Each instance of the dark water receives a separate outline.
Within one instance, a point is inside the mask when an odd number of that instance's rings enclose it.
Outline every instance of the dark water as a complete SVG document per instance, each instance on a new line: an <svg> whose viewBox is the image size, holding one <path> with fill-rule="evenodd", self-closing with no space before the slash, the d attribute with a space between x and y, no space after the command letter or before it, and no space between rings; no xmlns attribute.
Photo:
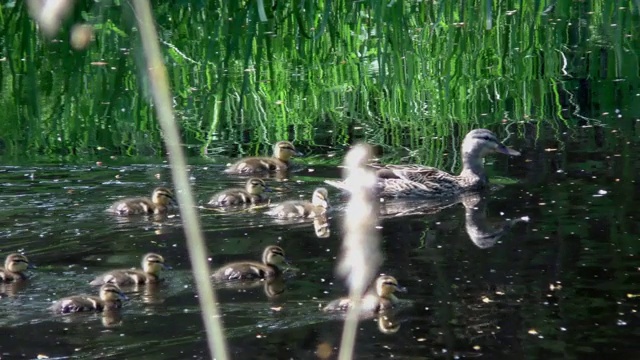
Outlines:
<svg viewBox="0 0 640 360"><path fill-rule="evenodd" d="M486 164L497 186L471 210L459 203L434 212L410 213L416 203L389 203L405 215L387 216L381 221L385 261L380 271L396 276L410 291L401 296L413 305L396 314L397 331L380 331L378 319L363 320L359 327L356 358L473 358L502 359L550 357L576 359L592 357L635 358L639 338L638 285L640 278L638 211L638 135L599 128L583 128L561 136L563 148L558 148L558 139L512 137L510 144L524 153L520 158L491 157ZM52 357L180 359L209 357L179 216L166 219L117 219L102 212L112 201L124 196L146 195L156 185L170 185L169 167L162 164L111 165L107 160L102 164L0 166L0 249L3 254L21 250L38 266L25 286L2 285L0 303L0 355L3 359L34 358L39 354ZM202 209L201 216L212 266L241 259L259 259L262 249L268 244L281 244L298 273L285 281L283 292L268 298L263 284L251 289L219 289L218 293L228 342L234 359L316 358L317 347L338 347L342 321L324 315L317 308L331 299L343 295L347 290L332 272L341 242L340 221L344 200L332 190L335 211L331 214L329 238L316 238L312 222L280 224L259 211L226 214ZM143 253L151 251L162 253L174 269L163 274L167 281L157 288L128 289L130 299L116 319L99 315L57 316L45 310L52 300L75 293L96 292L87 283L97 274L112 268L137 266ZM307 196L326 178L337 178L340 171L334 167L312 166L292 175L288 181L269 180L276 200ZM222 164L198 164L189 170L200 203L217 190L245 182L240 178L221 174ZM502 228L509 220L528 216L529 221Z"/></svg>

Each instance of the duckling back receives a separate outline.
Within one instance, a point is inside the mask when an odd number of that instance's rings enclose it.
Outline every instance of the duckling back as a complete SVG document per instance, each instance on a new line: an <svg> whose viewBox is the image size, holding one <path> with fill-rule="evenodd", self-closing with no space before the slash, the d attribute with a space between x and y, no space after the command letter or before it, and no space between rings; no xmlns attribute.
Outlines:
<svg viewBox="0 0 640 360"><path fill-rule="evenodd" d="M126 216L129 215L152 214L155 212L155 206L151 200L151 199L143 197L138 198L133 198L121 200L113 204L108 210L108 211L118 215Z"/></svg>
<svg viewBox="0 0 640 360"><path fill-rule="evenodd" d="M165 260L161 255L154 253L147 253L142 258L141 265L143 269L119 269L110 271L100 275L89 283L92 285L115 284L121 286L140 284L156 283L160 281L159 275L162 269L170 268L165 264Z"/></svg>
<svg viewBox="0 0 640 360"><path fill-rule="evenodd" d="M248 157L237 161L224 171L226 173L245 174L274 172L287 170L289 165L288 162L285 162L274 157Z"/></svg>
<svg viewBox="0 0 640 360"><path fill-rule="evenodd" d="M223 172L229 173L244 174L257 173L276 172L288 170L290 158L298 153L292 143L287 141L280 141L274 145L273 156L271 157L249 157L238 160Z"/></svg>
<svg viewBox="0 0 640 360"><path fill-rule="evenodd" d="M267 214L281 218L316 218L326 213L329 207L328 196L328 191L324 188L317 188L312 195L312 198L311 202L302 200L292 200L284 202L278 205L271 210L267 212Z"/></svg>
<svg viewBox="0 0 640 360"><path fill-rule="evenodd" d="M279 204L268 212L267 213L278 218L286 219L287 218L314 218L320 216L326 212L326 209L315 205L308 201L298 200L291 200Z"/></svg>
<svg viewBox="0 0 640 360"><path fill-rule="evenodd" d="M218 269L212 274L212 278L219 281L234 280L247 280L264 279L276 277L280 272L277 266L263 264L256 262L237 262L233 263L227 264Z"/></svg>
<svg viewBox="0 0 640 360"><path fill-rule="evenodd" d="M159 277L155 275L146 273L139 269L120 269L116 270L113 270L100 275L90 282L90 285L116 284L120 286L151 283L155 283L159 281Z"/></svg>
<svg viewBox="0 0 640 360"><path fill-rule="evenodd" d="M254 262L250 261L230 263L223 266L217 270L212 274L212 278L219 281L238 280L269 279L278 276L281 272L279 266L286 263L284 252L282 248L278 246L271 245L266 247L263 252L262 259L262 263Z"/></svg>
<svg viewBox="0 0 640 360"><path fill-rule="evenodd" d="M393 307L392 302L388 299L380 297L373 293L367 293L362 299L360 310L361 313L378 313L379 311ZM326 312L345 312L354 305L353 304L350 298L345 297L334 300L328 303L322 310Z"/></svg>
<svg viewBox="0 0 640 360"><path fill-rule="evenodd" d="M91 312L89 311L99 312L119 309L122 305L122 300L127 300L127 298L117 285L110 284L105 284L100 289L99 296L86 295L86 294L72 296L63 298L55 302L50 308L54 312L60 313Z"/></svg>
<svg viewBox="0 0 640 360"><path fill-rule="evenodd" d="M159 187L153 190L151 198L144 197L140 197L125 199L116 202L106 210L115 214L124 216L146 214L164 214L176 207L178 207L172 191L164 187Z"/></svg>

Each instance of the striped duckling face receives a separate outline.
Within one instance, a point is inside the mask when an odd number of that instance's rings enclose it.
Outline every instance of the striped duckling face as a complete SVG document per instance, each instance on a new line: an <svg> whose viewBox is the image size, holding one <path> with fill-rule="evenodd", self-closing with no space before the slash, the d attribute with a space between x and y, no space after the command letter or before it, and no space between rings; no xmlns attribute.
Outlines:
<svg viewBox="0 0 640 360"><path fill-rule="evenodd" d="M103 285L100 289L99 296L102 301L109 302L114 302L120 300L128 300L128 298L117 285L109 283Z"/></svg>
<svg viewBox="0 0 640 360"><path fill-rule="evenodd" d="M299 156L302 154L297 151L295 147L291 142L287 141L280 141L274 145L274 157L280 160L287 162L291 157L295 156Z"/></svg>
<svg viewBox="0 0 640 360"><path fill-rule="evenodd" d="M252 195L261 195L262 193L266 191L270 191L266 184L263 180L256 178L252 178L247 181L245 188L248 193Z"/></svg>
<svg viewBox="0 0 640 360"><path fill-rule="evenodd" d="M152 202L157 205L165 207L177 207L177 202L172 191L170 189L163 187L159 187L153 190L152 197Z"/></svg>
<svg viewBox="0 0 640 360"><path fill-rule="evenodd" d="M147 253L143 258L141 264L142 268L145 273L152 274L157 276L163 269L170 269L170 267L165 264L165 260L161 255L154 253Z"/></svg>
<svg viewBox="0 0 640 360"><path fill-rule="evenodd" d="M265 265L273 265L278 267L282 265L286 265L287 263L284 251L281 247L272 245L265 248L262 260Z"/></svg>
<svg viewBox="0 0 640 360"><path fill-rule="evenodd" d="M463 141L462 148L463 153L477 154L478 156L483 157L491 153L495 152L513 156L519 156L520 152L508 147L499 141L494 133L486 129L476 129L469 132L465 137Z"/></svg>
<svg viewBox="0 0 640 360"><path fill-rule="evenodd" d="M380 298L391 298L396 291L403 292L407 292L406 288L399 286L398 281L392 276L382 275L377 278L376 283L376 292Z"/></svg>
<svg viewBox="0 0 640 360"><path fill-rule="evenodd" d="M29 262L28 258L22 254L15 253L8 255L5 261L5 269L11 272L18 273L26 271L29 268L33 267Z"/></svg>
<svg viewBox="0 0 640 360"><path fill-rule="evenodd" d="M326 209L329 208L328 195L328 191L324 188L317 188L313 193L311 202L315 206L321 207Z"/></svg>

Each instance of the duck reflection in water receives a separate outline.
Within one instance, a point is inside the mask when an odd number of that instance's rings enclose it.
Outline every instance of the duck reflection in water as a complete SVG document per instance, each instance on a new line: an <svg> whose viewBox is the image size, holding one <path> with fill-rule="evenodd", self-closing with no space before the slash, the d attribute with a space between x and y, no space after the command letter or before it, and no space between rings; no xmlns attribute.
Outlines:
<svg viewBox="0 0 640 360"><path fill-rule="evenodd" d="M379 331L384 334L394 334L398 332L401 326L400 322L395 311L391 310L380 311L376 320L378 327Z"/></svg>
<svg viewBox="0 0 640 360"><path fill-rule="evenodd" d="M462 203L465 208L465 229L472 242L478 247L482 249L493 247L501 237L505 234L516 224L520 222L528 222L528 217L522 217L504 221L500 225L493 226L488 223L486 212L487 210L487 194L475 193L462 197Z"/></svg>
<svg viewBox="0 0 640 360"><path fill-rule="evenodd" d="M482 249L489 248L495 245L499 239L509 231L516 223L529 221L527 216L504 221L498 225L490 224L487 218L487 205L490 195L488 190L467 193L453 200L449 199L443 202L429 201L427 203L414 200L397 200L381 203L381 218L391 218L407 216L432 215L437 213L447 208L455 206L460 203L464 206L465 216L465 229L469 237L474 244Z"/></svg>
<svg viewBox="0 0 640 360"><path fill-rule="evenodd" d="M319 238L325 238L329 237L331 233L330 231L330 227L326 215L322 215L315 218L313 223L316 237Z"/></svg>
<svg viewBox="0 0 640 360"><path fill-rule="evenodd" d="M0 282L0 298L11 297L15 297L19 293L23 291L27 286L29 282L27 281L13 281L15 282L4 283Z"/></svg>
<svg viewBox="0 0 640 360"><path fill-rule="evenodd" d="M239 291L244 291L256 288L263 287L264 294L269 299L276 299L285 292L286 288L284 279L282 275L277 276L272 278L248 280L232 282L217 282L214 284L217 289L229 289Z"/></svg>

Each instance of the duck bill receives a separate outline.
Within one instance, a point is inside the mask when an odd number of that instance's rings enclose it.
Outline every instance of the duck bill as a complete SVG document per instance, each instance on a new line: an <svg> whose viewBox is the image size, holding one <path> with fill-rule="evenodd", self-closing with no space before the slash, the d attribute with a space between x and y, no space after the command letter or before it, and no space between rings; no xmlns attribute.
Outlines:
<svg viewBox="0 0 640 360"><path fill-rule="evenodd" d="M124 293L120 292L119 294L118 292L118 297L123 301L128 301L129 299Z"/></svg>
<svg viewBox="0 0 640 360"><path fill-rule="evenodd" d="M263 192L271 192L273 191L272 188L269 187L265 187L263 190Z"/></svg>
<svg viewBox="0 0 640 360"><path fill-rule="evenodd" d="M407 293L408 291L408 289L406 287L398 286L396 287L396 291L403 293Z"/></svg>
<svg viewBox="0 0 640 360"><path fill-rule="evenodd" d="M517 151L502 144L498 144L500 145L494 150L497 152L508 155L513 156L517 156L521 155L521 153Z"/></svg>
<svg viewBox="0 0 640 360"><path fill-rule="evenodd" d="M27 267L29 269L35 269L37 268L36 265L35 265L31 263L29 263Z"/></svg>
<svg viewBox="0 0 640 360"><path fill-rule="evenodd" d="M162 264L162 268L165 270L171 270L173 269L172 266L166 264Z"/></svg>
<svg viewBox="0 0 640 360"><path fill-rule="evenodd" d="M304 155L305 154L300 151L296 150L294 153L295 156L298 157L303 157Z"/></svg>

